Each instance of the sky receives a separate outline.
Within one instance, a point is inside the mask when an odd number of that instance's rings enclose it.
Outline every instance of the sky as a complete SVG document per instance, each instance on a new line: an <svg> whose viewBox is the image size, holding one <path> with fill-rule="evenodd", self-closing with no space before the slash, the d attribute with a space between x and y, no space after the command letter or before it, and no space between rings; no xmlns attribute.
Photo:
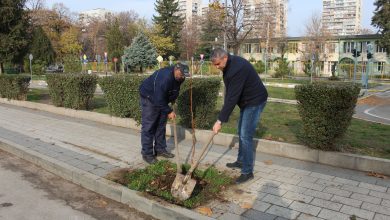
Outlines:
<svg viewBox="0 0 390 220"><path fill-rule="evenodd" d="M146 18L147 20L151 20L152 16L155 12L154 5L155 0L61 0L46 0L46 6L50 8L55 3L62 3L73 12L80 12L97 8L104 8L114 12L127 11L132 10L138 13L142 17ZM304 25L309 17L314 13L322 14L322 0L288 0L288 19L287 23L288 29L288 36L293 37L304 36ZM375 31L374 27L371 26L371 18L373 15L375 9L374 0L362 0L363 5L362 8L362 28L367 28ZM209 0L202 0L206 4Z"/></svg>

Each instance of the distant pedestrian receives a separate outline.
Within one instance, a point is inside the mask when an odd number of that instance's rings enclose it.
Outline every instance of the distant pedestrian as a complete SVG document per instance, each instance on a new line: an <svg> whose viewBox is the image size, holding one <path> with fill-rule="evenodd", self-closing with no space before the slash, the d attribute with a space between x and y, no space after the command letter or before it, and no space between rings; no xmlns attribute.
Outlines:
<svg viewBox="0 0 390 220"><path fill-rule="evenodd" d="M218 118L213 127L213 131L217 134L220 130L223 123L227 122L235 106L238 105L240 109L240 117L238 123L239 149L237 159L235 162L226 164L227 167L232 168L241 168L241 175L236 180L237 184L243 183L254 178L253 174L254 162L254 154L253 137L255 133L258 122L259 122L261 113L265 107L268 96L267 91L260 78L251 64L246 60L238 56L231 55L221 48L217 48L212 51L211 60L214 66L222 71L223 71L223 80L226 88L226 92L224 100L224 104L219 114Z"/></svg>
<svg viewBox="0 0 390 220"><path fill-rule="evenodd" d="M173 66L168 67L157 70L149 77L143 81L140 87L140 93L142 116L141 142L142 146L141 153L144 161L150 164L156 162L156 156L162 156L168 158L174 157L174 155L167 151L166 138L166 130L167 118L172 119L176 117L176 114L168 104L175 101L178 97L181 85L189 73L187 64L178 63Z"/></svg>

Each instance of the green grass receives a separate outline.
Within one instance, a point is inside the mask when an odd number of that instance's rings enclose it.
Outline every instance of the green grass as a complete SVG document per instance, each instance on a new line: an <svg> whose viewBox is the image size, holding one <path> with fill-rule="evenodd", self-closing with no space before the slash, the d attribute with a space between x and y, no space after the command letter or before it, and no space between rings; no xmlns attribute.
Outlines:
<svg viewBox="0 0 390 220"><path fill-rule="evenodd" d="M179 201L174 198L171 193L171 187L176 175L176 165L166 160L161 160L145 168L132 171L124 174L126 178L119 177L119 179L126 179L120 183L126 185L127 185L129 189L145 192L162 198L167 201L189 208L194 208L205 203L210 200L215 198L218 194L228 186L232 184L232 178L226 174L220 172L213 167L210 167L204 171L196 169L193 175L193 179L197 179L197 183L191 197L184 201ZM184 165L183 169L185 173L189 168L189 165Z"/></svg>
<svg viewBox="0 0 390 220"><path fill-rule="evenodd" d="M91 107L93 112L96 112L104 114L110 114L110 110L106 102L106 98L105 100L104 95L94 95L91 102Z"/></svg>
<svg viewBox="0 0 390 220"><path fill-rule="evenodd" d="M303 84L311 82L309 81L311 80L301 79L293 79L287 78L283 79L279 78L262 78L263 83L264 82L281 83L286 83L299 84Z"/></svg>
<svg viewBox="0 0 390 220"><path fill-rule="evenodd" d="M49 90L47 89L30 89L28 93L27 94L27 101L38 102L44 102L42 101L46 100L50 99L49 94Z"/></svg>
<svg viewBox="0 0 390 220"><path fill-rule="evenodd" d="M295 100L295 93L294 88L287 88L277 87L267 86L267 90L269 94L269 97L274 98L284 99Z"/></svg>

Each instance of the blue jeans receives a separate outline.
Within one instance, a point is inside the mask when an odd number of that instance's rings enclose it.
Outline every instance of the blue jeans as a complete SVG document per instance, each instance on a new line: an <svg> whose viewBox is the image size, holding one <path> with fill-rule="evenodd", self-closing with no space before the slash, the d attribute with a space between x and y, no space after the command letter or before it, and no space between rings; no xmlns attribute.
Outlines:
<svg viewBox="0 0 390 220"><path fill-rule="evenodd" d="M237 161L242 163L242 168L240 173L245 174L253 173L254 161L254 155L255 149L253 146L253 137L255 133L257 125L260 119L260 116L267 102L263 102L262 104L255 106L246 107L240 110L240 118L238 124L239 146Z"/></svg>
<svg viewBox="0 0 390 220"><path fill-rule="evenodd" d="M166 134L167 114L162 112L159 107L155 107L148 98L141 97L141 103L142 117L141 121L142 126L141 131L141 141L142 147L141 154L144 156L153 156L154 153L166 151L167 146L166 141Z"/></svg>

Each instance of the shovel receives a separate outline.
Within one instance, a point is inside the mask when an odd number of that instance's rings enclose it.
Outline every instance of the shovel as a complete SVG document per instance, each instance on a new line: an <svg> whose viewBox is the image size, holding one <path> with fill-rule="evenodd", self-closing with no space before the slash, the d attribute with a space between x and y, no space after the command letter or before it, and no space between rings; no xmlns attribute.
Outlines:
<svg viewBox="0 0 390 220"><path fill-rule="evenodd" d="M181 167L180 170L180 174L179 172L179 168L176 177L172 185L171 190L172 196L180 201L184 201L190 197L194 189L196 184L196 180L192 179L191 180L192 173L199 164L200 161L207 149L216 134L216 133L213 132L208 141L203 147L201 152L198 158L194 162L191 166L190 170L188 171L186 175L181 174ZM179 166L179 163L177 159L177 163Z"/></svg>

